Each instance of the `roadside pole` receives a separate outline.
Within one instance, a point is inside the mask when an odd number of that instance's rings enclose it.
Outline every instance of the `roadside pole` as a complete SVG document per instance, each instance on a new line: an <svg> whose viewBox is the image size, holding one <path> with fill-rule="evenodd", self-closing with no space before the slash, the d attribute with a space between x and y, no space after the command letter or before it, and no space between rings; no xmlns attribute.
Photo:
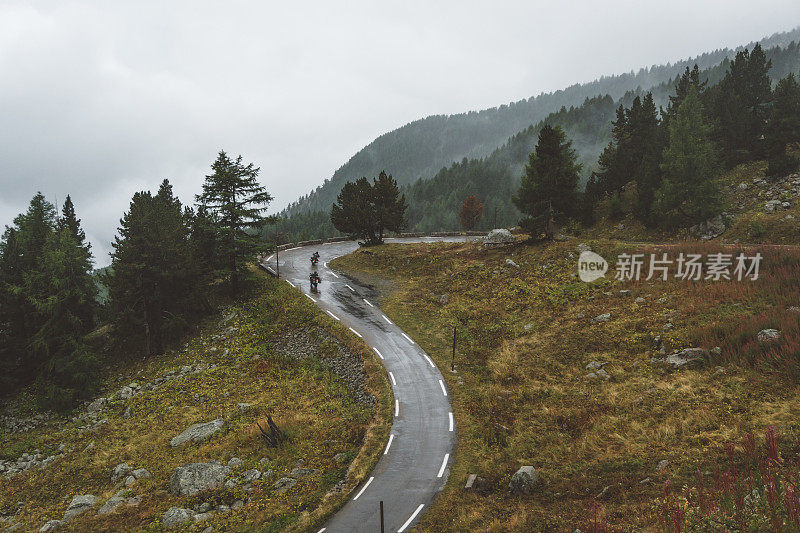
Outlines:
<svg viewBox="0 0 800 533"><path fill-rule="evenodd" d="M455 325L453 328L453 337L452 354L451 367L451 371L455 371L454 365L456 348L456 333L457 329Z"/></svg>
<svg viewBox="0 0 800 533"><path fill-rule="evenodd" d="M380 519L381 533L385 533L384 524L384 503L381 499L380 504Z"/></svg>

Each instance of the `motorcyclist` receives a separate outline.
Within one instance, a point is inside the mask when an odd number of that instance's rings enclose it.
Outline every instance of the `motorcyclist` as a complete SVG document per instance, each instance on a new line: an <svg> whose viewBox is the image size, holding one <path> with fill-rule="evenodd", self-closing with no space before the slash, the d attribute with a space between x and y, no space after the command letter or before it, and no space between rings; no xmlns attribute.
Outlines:
<svg viewBox="0 0 800 533"><path fill-rule="evenodd" d="M310 282L312 290L316 291L317 289L317 285L321 282L321 278L320 277L316 271L315 271L310 274Z"/></svg>
<svg viewBox="0 0 800 533"><path fill-rule="evenodd" d="M318 251L317 253L316 251L312 254L311 259L311 263L313 264L317 264L319 260L320 255Z"/></svg>

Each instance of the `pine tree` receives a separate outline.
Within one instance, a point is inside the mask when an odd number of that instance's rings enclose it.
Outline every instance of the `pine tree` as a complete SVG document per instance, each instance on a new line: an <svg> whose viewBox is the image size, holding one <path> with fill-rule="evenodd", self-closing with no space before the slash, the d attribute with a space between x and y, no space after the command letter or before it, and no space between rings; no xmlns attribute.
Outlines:
<svg viewBox="0 0 800 533"><path fill-rule="evenodd" d="M765 133L765 149L768 161L767 175L772 178L781 177L795 171L799 167L797 158L788 154L786 149L787 144L800 142L800 85L792 73L779 81L774 90L771 114Z"/></svg>
<svg viewBox="0 0 800 533"><path fill-rule="evenodd" d="M405 213L407 209L405 195L401 195L396 181L383 170L377 179L373 179L372 192L372 200L374 204L377 239L378 244L383 242L384 231L399 232L406 227Z"/></svg>
<svg viewBox="0 0 800 533"><path fill-rule="evenodd" d="M469 195L464 201L459 212L459 217L462 228L466 230L473 230L482 217L484 210L484 204L474 195Z"/></svg>
<svg viewBox="0 0 800 533"><path fill-rule="evenodd" d="M664 151L662 169L664 174L662 183L655 196L654 210L664 218L666 222L690 225L713 217L720 212L719 192L713 178L715 171L714 150L710 137L711 127L707 124L697 87L691 87L669 126L669 142Z"/></svg>
<svg viewBox="0 0 800 533"><path fill-rule="evenodd" d="M374 208L372 188L368 180L364 176L354 182L348 182L344 185L337 198L337 203L332 206L330 217L335 228L353 238L360 239L369 244L377 242L377 215Z"/></svg>
<svg viewBox="0 0 800 533"><path fill-rule="evenodd" d="M666 111L664 114L664 125L668 128L668 121L676 116L678 109L687 95L691 87L695 87L701 97L701 99L707 84L707 80L700 82L700 73L698 65L696 63L691 71L688 66L676 83L675 88L675 94L669 96L669 103Z"/></svg>
<svg viewBox="0 0 800 533"><path fill-rule="evenodd" d="M197 272L193 265L189 242L189 227L180 202L173 194L169 182L164 180L157 195L153 196L150 192L139 192L134 195L128 211L120 221L119 235L115 239L110 273L105 276L105 282L109 289L109 302L119 343L149 355L160 353L168 340L177 336L186 326L187 318L197 311L197 291L203 288L199 287Z"/></svg>
<svg viewBox="0 0 800 533"><path fill-rule="evenodd" d="M0 384L5 390L9 390L15 383L18 378L17 373L23 356L27 348L27 331L25 317L28 305L21 290L23 283L22 253L18 238L18 230L14 227L6 227L0 245Z"/></svg>
<svg viewBox="0 0 800 533"><path fill-rule="evenodd" d="M656 108L652 95L648 92L638 106L636 100L631 110L631 116L629 121L631 158L633 162L632 167L632 175L637 185L637 201L635 212L638 218L646 222L651 222L651 209L654 198L655 192L660 186L661 177L660 166L664 145Z"/></svg>
<svg viewBox="0 0 800 533"><path fill-rule="evenodd" d="M529 156L529 160L521 180L521 186L512 201L526 217L519 223L533 238L544 232L547 237L552 237L551 221L564 221L575 213L577 206L576 190L581 166L576 161L576 155L571 142L567 139L563 130L558 126L545 125L540 131L536 148Z"/></svg>
<svg viewBox="0 0 800 533"><path fill-rule="evenodd" d="M264 245L259 236L259 230L264 224L274 222L274 218L263 215L273 198L257 180L260 169L251 164L243 164L241 155L234 160L230 159L224 151L220 151L216 160L212 165L212 174L206 176L202 194L197 196L197 200L215 218L218 229L217 249L220 259L219 267L222 272L229 277L231 290L235 294L239 293L239 273L245 270L247 260L253 257Z"/></svg>

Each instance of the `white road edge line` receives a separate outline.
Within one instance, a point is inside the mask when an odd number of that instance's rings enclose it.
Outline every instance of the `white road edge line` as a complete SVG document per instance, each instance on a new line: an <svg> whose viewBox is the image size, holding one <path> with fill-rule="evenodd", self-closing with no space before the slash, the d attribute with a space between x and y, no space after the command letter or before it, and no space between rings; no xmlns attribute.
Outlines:
<svg viewBox="0 0 800 533"><path fill-rule="evenodd" d="M276 255L274 254L270 255L266 260L266 262L268 262Z"/></svg>
<svg viewBox="0 0 800 533"><path fill-rule="evenodd" d="M395 406L395 417L399 417L399 408L400 410L399 400L396 399Z"/></svg>
<svg viewBox="0 0 800 533"><path fill-rule="evenodd" d="M387 455L389 451L389 449L392 443L394 436L394 434L390 434L389 440L388 441L384 452L383 455Z"/></svg>
<svg viewBox="0 0 800 533"><path fill-rule="evenodd" d="M327 310L326 309L326 313L330 315L333 318L338 321L340 320L336 315L331 312Z"/></svg>
<svg viewBox="0 0 800 533"><path fill-rule="evenodd" d="M363 300L368 306L373 307L374 307L373 304L371 304L368 300L364 299Z"/></svg>
<svg viewBox="0 0 800 533"><path fill-rule="evenodd" d="M291 281L287 280L285 281L293 287L296 288L294 284Z"/></svg>
<svg viewBox="0 0 800 533"><path fill-rule="evenodd" d="M373 347L373 349L375 352L379 357L379 358L383 360L384 358L380 351L376 348Z"/></svg>
<svg viewBox="0 0 800 533"><path fill-rule="evenodd" d="M335 273L332 271L331 270L330 274L337 278L339 278L339 276Z"/></svg>
<svg viewBox="0 0 800 533"><path fill-rule="evenodd" d="M449 458L449 453L446 453L444 457L443 462L437 475L437 478L441 478L443 476L445 469L447 465L447 462Z"/></svg>
<svg viewBox="0 0 800 533"><path fill-rule="evenodd" d="M266 267L268 268L266 269L274 275L276 275L275 271L270 267Z"/></svg>
<svg viewBox="0 0 800 533"><path fill-rule="evenodd" d="M413 344L415 344L413 340L406 334L403 332L401 332L401 335L408 341Z"/></svg>
<svg viewBox="0 0 800 533"><path fill-rule="evenodd" d="M374 476L369 478L369 479L366 483L358 493L353 499L353 500L357 500L364 492L374 479Z"/></svg>
<svg viewBox="0 0 800 533"><path fill-rule="evenodd" d="M351 331L360 338L363 338L363 336L354 329L351 327L349 327L350 331Z"/></svg>
<svg viewBox="0 0 800 533"><path fill-rule="evenodd" d="M304 293L305 296L311 300L311 301L316 303L316 300L314 298L309 295Z"/></svg>
<svg viewBox="0 0 800 533"><path fill-rule="evenodd" d="M398 529L398 533L403 533L413 521L422 509L424 506L424 504L420 504L415 511L403 525Z"/></svg>
<svg viewBox="0 0 800 533"><path fill-rule="evenodd" d="M445 386L443 382L444 381L440 379L439 382L441 388L444 395L445 396L447 396L447 392Z"/></svg>
<svg viewBox="0 0 800 533"><path fill-rule="evenodd" d="M355 289L354 289L348 284L346 284L346 287L354 293L356 292Z"/></svg>
<svg viewBox="0 0 800 533"><path fill-rule="evenodd" d="M295 247L285 250L284 251L286 252L296 250L301 248L299 247Z"/></svg>
<svg viewBox="0 0 800 533"><path fill-rule="evenodd" d="M392 324L391 320L385 315L382 315L383 318L387 323Z"/></svg>
<svg viewBox="0 0 800 533"><path fill-rule="evenodd" d="M430 365L430 366L435 368L435 364L433 362L427 354L423 354L424 356L427 360Z"/></svg>
<svg viewBox="0 0 800 533"><path fill-rule="evenodd" d="M389 375L394 385L397 386L397 383L393 374L390 370L389 373L388 371Z"/></svg>
<svg viewBox="0 0 800 533"><path fill-rule="evenodd" d="M324 527L320 529L317 533L322 533L327 530L326 529L326 528Z"/></svg>
<svg viewBox="0 0 800 533"><path fill-rule="evenodd" d="M451 412L448 413L449 417L449 430L451 433L454 429L454 422L453 413Z"/></svg>

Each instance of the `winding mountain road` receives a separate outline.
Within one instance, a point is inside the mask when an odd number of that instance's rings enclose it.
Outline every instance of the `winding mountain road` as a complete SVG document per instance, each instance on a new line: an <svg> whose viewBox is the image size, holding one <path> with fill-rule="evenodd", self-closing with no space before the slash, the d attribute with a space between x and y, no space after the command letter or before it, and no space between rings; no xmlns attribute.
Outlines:
<svg viewBox="0 0 800 533"><path fill-rule="evenodd" d="M327 533L380 532L380 501L384 501L384 521L387 532L402 532L410 530L445 485L456 441L456 429L445 384L441 373L427 354L404 332L382 313L373 300L376 295L372 289L363 286L328 268L328 262L335 258L352 252L359 247L355 242L345 241L285 250L279 253L279 276L302 292L330 316L348 327L374 350L387 370L393 389L395 400L394 418L390 436L383 454L370 476L355 490L352 497L319 531ZM309 257L314 250L321 254L317 270L322 280L318 293L310 293L309 275L312 270ZM437 241L458 242L465 238L423 238L386 239L392 243L433 242ZM262 266L276 272L275 255L266 259Z"/></svg>

